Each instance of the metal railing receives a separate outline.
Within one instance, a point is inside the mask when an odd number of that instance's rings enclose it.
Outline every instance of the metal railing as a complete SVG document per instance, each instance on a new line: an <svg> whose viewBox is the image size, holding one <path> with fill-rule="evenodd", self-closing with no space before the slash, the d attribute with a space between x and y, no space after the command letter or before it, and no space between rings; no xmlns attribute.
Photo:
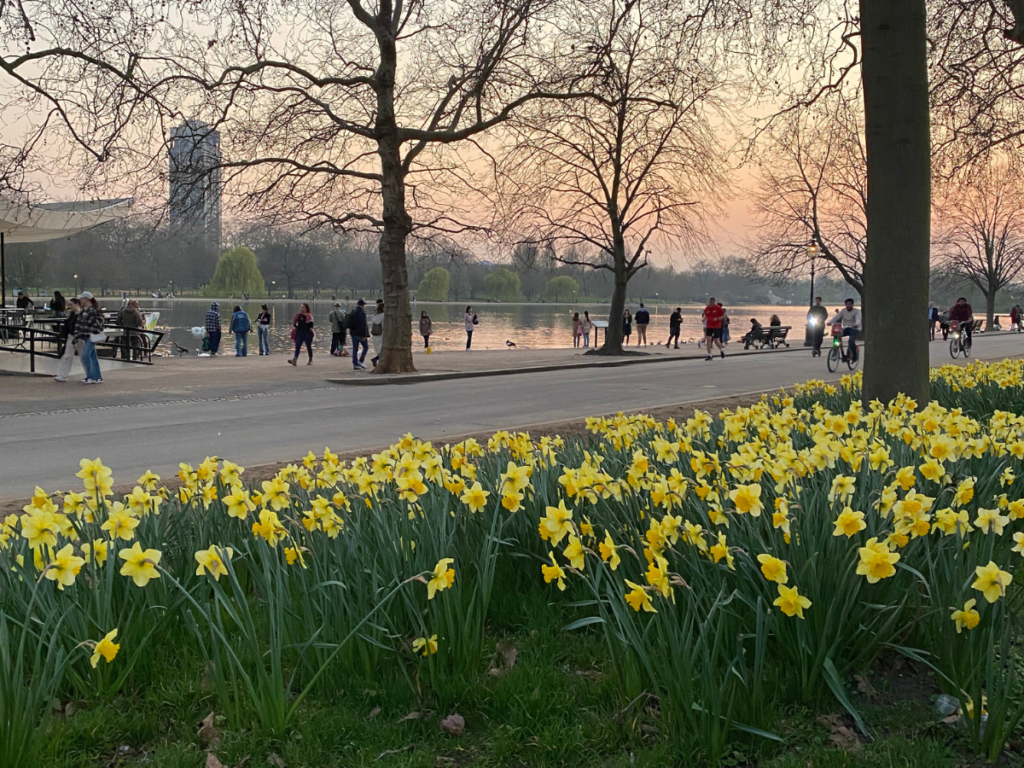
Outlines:
<svg viewBox="0 0 1024 768"><path fill-rule="evenodd" d="M36 373L36 357L60 359L63 354L67 341L59 331L28 325L12 325L0 323L0 352L28 354L30 372ZM96 343L97 354L100 359L117 359L119 351L123 362L144 365L152 365L152 356L163 339L164 332L153 330L142 330L116 325L104 327L104 332L108 337L106 341Z"/></svg>

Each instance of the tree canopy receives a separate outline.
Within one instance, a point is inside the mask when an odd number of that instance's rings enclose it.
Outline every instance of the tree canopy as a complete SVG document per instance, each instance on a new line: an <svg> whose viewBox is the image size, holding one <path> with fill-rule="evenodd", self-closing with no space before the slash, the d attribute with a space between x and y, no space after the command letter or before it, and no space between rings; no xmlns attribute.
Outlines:
<svg viewBox="0 0 1024 768"><path fill-rule="evenodd" d="M223 253L219 258L214 275L204 292L207 297L218 297L247 294L253 298L261 298L265 296L265 286L264 279L258 268L255 254L248 247L238 246Z"/></svg>

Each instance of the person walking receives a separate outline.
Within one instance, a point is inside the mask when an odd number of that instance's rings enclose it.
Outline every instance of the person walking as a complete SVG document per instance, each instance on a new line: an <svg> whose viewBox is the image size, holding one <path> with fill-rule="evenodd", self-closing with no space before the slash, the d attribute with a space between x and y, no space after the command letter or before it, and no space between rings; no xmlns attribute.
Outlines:
<svg viewBox="0 0 1024 768"><path fill-rule="evenodd" d="M432 322L425 310L422 310L419 322L419 331L424 341L424 349L430 349L430 344L429 339L432 332Z"/></svg>
<svg viewBox="0 0 1024 768"><path fill-rule="evenodd" d="M66 302L61 292L57 289L53 294L50 304L50 308L54 318L60 318L65 316L66 308Z"/></svg>
<svg viewBox="0 0 1024 768"><path fill-rule="evenodd" d="M71 371L76 351L80 354L82 344L75 339L76 324L81 308L81 304L77 298L71 298L68 304L69 311L61 329L61 337L65 345L58 366L58 371L54 378L56 382L65 383Z"/></svg>
<svg viewBox="0 0 1024 768"><path fill-rule="evenodd" d="M332 338L331 342L330 355L335 356L343 356L345 352L347 314L341 307L340 303L336 302L328 318L331 326Z"/></svg>
<svg viewBox="0 0 1024 768"><path fill-rule="evenodd" d="M212 302L210 310L207 312L205 322L205 329L208 335L210 348L209 352L210 356L215 356L218 352L221 339L222 324L219 309L219 302Z"/></svg>
<svg viewBox="0 0 1024 768"><path fill-rule="evenodd" d="M666 345L667 349L672 347L673 339L675 340L675 349L679 349L679 338L681 330L682 317L681 312L681 308L677 307L671 314L669 320L669 337Z"/></svg>
<svg viewBox="0 0 1024 768"><path fill-rule="evenodd" d="M474 328L479 322L477 315L472 312L471 306L467 306L464 318L467 337L466 346L466 351L471 350L472 339Z"/></svg>
<svg viewBox="0 0 1024 768"><path fill-rule="evenodd" d="M936 327L939 321L940 316L938 311L933 302L929 302L928 316L929 326L930 341L934 341L935 337Z"/></svg>
<svg viewBox="0 0 1024 768"><path fill-rule="evenodd" d="M722 337L723 345L727 345L731 339L730 330L731 319L727 311L720 302L718 306L722 308Z"/></svg>
<svg viewBox="0 0 1024 768"><path fill-rule="evenodd" d="M248 314L244 311L240 305L236 305L233 312L230 327L231 332L235 334L235 339L236 357L243 357L247 356L247 340L248 334L251 330L251 323Z"/></svg>
<svg viewBox="0 0 1024 768"><path fill-rule="evenodd" d="M582 336L582 323L578 312L573 314L572 325L573 348L579 348Z"/></svg>
<svg viewBox="0 0 1024 768"><path fill-rule="evenodd" d="M307 365L313 365L313 357L312 344L314 337L314 320L308 303L303 303L294 318L292 324L295 347L293 357L288 360L289 364L296 366L302 345L306 346L308 357Z"/></svg>
<svg viewBox="0 0 1024 768"><path fill-rule="evenodd" d="M821 348L824 336L825 324L828 317L828 309L822 305L822 298L819 296L814 298L814 303L808 313L808 324L811 330L812 348L812 357L821 356Z"/></svg>
<svg viewBox="0 0 1024 768"><path fill-rule="evenodd" d="M364 299L358 299L356 308L348 316L348 329L353 342L352 357L354 370L365 370L364 361L368 351L368 343L366 338L369 334L365 309L365 303ZM361 346L362 351L360 356L359 350Z"/></svg>
<svg viewBox="0 0 1024 768"><path fill-rule="evenodd" d="M375 312L370 318L370 330L371 340L375 355L371 362L374 367L378 364L383 347L385 312L384 303L382 299L378 299L376 303Z"/></svg>
<svg viewBox="0 0 1024 768"><path fill-rule="evenodd" d="M260 312L257 317L256 323L258 335L259 355L261 356L270 354L269 339L269 328L272 322L272 315L267 304L262 304Z"/></svg>
<svg viewBox="0 0 1024 768"><path fill-rule="evenodd" d="M593 325L589 317L589 312L585 311L582 321L583 347L589 347L590 336L593 326Z"/></svg>
<svg viewBox="0 0 1024 768"><path fill-rule="evenodd" d="M706 361L710 361L712 357L712 345L716 344L723 360L725 356L722 340L722 326L721 319L724 312L721 306L717 304L714 297L710 297L707 304L702 312L702 316L705 326L705 342L707 350Z"/></svg>
<svg viewBox="0 0 1024 768"><path fill-rule="evenodd" d="M632 330L633 319L630 310L624 310L623 323L623 341L624 347L628 345Z"/></svg>
<svg viewBox="0 0 1024 768"><path fill-rule="evenodd" d="M1016 331L1020 332L1020 321L1021 321L1019 305L1014 305L1010 310L1009 317L1010 321L1010 325L1009 329L1011 332Z"/></svg>
<svg viewBox="0 0 1024 768"><path fill-rule="evenodd" d="M85 376L81 383L86 384L99 384L103 381L96 351L96 344L105 340L103 315L96 300L90 292L86 291L80 295L82 311L76 322L75 329L75 340L83 343L81 355Z"/></svg>
<svg viewBox="0 0 1024 768"><path fill-rule="evenodd" d="M643 344L647 346L647 339L646 334L648 326L650 322L650 316L648 310L645 309L643 302L640 302L638 311L635 313L634 320L636 325L638 338L637 345Z"/></svg>

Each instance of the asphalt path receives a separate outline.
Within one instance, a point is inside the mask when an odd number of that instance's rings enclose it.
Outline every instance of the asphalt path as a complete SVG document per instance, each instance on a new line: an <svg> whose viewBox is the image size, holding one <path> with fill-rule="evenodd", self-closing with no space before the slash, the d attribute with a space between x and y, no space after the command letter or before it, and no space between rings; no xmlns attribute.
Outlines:
<svg viewBox="0 0 1024 768"><path fill-rule="evenodd" d="M21 403L23 411L0 413L0 500L30 496L36 484L50 490L77 487L76 471L81 457L100 457L113 471L117 483L130 483L148 468L163 476L174 475L180 462L198 463L209 454L227 458L244 466L293 459L328 446L337 452L367 449L388 445L407 432L442 443L458 435L541 424L610 413L684 403L769 390L814 378L837 379L842 372L829 376L824 358L812 358L805 349L785 353L709 361L689 360L608 368L577 369L414 384L358 387L326 383L299 388L153 402L116 403L57 410L36 410L31 402ZM975 358L992 359L1024 353L1024 335L978 337L974 344ZM947 345L937 342L930 346L933 366L951 362Z"/></svg>

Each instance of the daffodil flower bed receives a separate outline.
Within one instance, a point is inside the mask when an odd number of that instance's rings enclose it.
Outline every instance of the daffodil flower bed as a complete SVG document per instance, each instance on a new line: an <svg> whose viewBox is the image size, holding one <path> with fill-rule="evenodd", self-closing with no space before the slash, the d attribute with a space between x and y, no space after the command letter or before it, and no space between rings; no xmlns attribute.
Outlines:
<svg viewBox="0 0 1024 768"><path fill-rule="evenodd" d="M407 436L384 452L346 464L328 449L256 486L246 483L243 468L217 456L179 469L180 489L169 491L148 471L130 495L114 499L112 472L98 459L81 461L82 490L53 494L39 488L21 515L10 515L0 527L0 648L17 717L0 721L0 742L23 745L14 758L0 750L0 768L30 753L44 702L61 687L81 697L114 695L125 686L140 655L187 632L199 643L222 710L235 728L257 721L270 733L286 731L306 695L340 669L369 676L400 673L413 685L439 690L469 683L482 673L486 629L493 590L546 586L553 602L579 615L565 630L603 633L624 702L656 695L668 737L689 754L717 761L737 738L776 739L775 705L837 699L868 733L845 689L850 673L862 671L888 646L926 663L961 705L963 729L978 749L994 759L1024 714L1020 684L1010 659L1018 629L1016 566L1024 552L1024 416L1024 364L1008 361L940 369L933 374L934 402L860 405L858 377L833 385L813 381L747 407L662 423L643 415L587 419L591 439L571 441L498 431L485 445L472 440L442 447ZM33 684L49 688L32 699Z"/></svg>

